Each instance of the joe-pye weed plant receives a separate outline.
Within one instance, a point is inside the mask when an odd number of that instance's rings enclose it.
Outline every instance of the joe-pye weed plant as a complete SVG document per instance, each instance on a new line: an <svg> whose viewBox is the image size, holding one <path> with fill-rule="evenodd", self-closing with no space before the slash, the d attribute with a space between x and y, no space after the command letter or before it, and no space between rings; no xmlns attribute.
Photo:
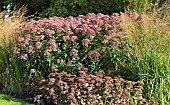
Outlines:
<svg viewBox="0 0 170 105"><path fill-rule="evenodd" d="M119 48L121 48L121 42L116 33L120 30L118 24L120 18L120 14L114 13L109 16L109 15L89 13L85 16L72 17L72 16L66 18L58 17L52 17L48 19L45 18L41 20L36 21L32 20L27 24L21 27L24 35L25 36L17 38L17 43L14 49L15 54L17 59L19 59L21 67L25 69L24 77L31 79L33 75L42 74L43 76L47 76L49 72L54 71L60 72L65 71L72 74L76 74L78 70L80 70L84 68L88 68L88 73L92 73L95 71L103 71L107 70L111 68L115 68L120 69L118 68L122 67L117 64L125 59L126 62L126 57L122 60L122 54L117 55L116 51L123 53Z"/></svg>
<svg viewBox="0 0 170 105"><path fill-rule="evenodd" d="M22 87L24 83L23 78L22 80L22 75L21 68L18 68L18 65L16 60L14 58L11 62L11 60L13 56L13 49L16 37L17 37L16 31L17 29L24 20L25 19L23 15L25 10L26 9L22 8L18 11L13 11L10 16L5 18L5 12L1 12L0 23L0 83L1 83L3 87L3 91L13 92L17 92L22 91L23 88Z"/></svg>
<svg viewBox="0 0 170 105"><path fill-rule="evenodd" d="M166 29L169 29L166 27L169 27L167 22L165 22L162 20L154 17L148 17L148 15L140 15L133 13L128 15L122 13L121 18L121 24L123 31L123 33L128 41L132 47L132 51L129 53L133 53L136 56L137 60L131 60L131 62L127 65L127 69L132 70L132 72L138 72L139 77L141 81L145 83L143 91L143 95L149 99L157 98L160 104L163 105L168 105L170 101L170 32Z"/></svg>

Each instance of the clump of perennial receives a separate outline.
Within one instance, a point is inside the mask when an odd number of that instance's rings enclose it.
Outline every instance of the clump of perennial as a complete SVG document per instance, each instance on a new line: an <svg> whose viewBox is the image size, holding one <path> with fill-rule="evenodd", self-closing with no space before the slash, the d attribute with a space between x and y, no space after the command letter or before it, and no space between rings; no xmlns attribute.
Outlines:
<svg viewBox="0 0 170 105"><path fill-rule="evenodd" d="M102 70L106 68L108 64L104 62L105 56L102 55L107 55L108 61L111 61L110 54L114 47L119 45L120 41L116 37L117 32L119 32L120 26L119 28L120 14L114 13L111 15L105 15L100 13L96 14L90 13L85 16L72 17L72 16L65 18L55 16L48 19L45 18L41 20L31 20L27 23L22 25L18 30L24 35L21 37L19 37L14 49L14 54L18 57L19 61L20 59L24 62L21 65L24 69L29 70L33 68L38 72L44 74L55 70L50 68L56 67L56 71L61 72L62 70L67 71L70 73L77 73L77 70L81 70L83 66L84 67L88 67L88 73L91 71L98 71L98 67ZM25 70L26 74L31 73ZM106 49L108 50L103 50L103 48ZM62 60L65 62L60 62ZM103 64L102 66L98 64ZM114 62L109 62L112 63Z"/></svg>
<svg viewBox="0 0 170 105"><path fill-rule="evenodd" d="M45 102L45 100L50 100L48 101L52 104L58 105L61 104L82 105L88 105L95 104L97 105L101 103L112 104L117 105L115 104L128 105L139 104L143 104L147 105L148 103L146 99L142 97L142 90L143 82L139 81L137 82L129 81L125 80L120 77L110 78L112 77L106 76L104 72L95 72L95 74L89 74L89 76L86 72L88 71L83 71L87 68L83 68L85 69L83 70L78 71L79 75L80 76L77 76L73 74L67 74L69 73L62 71L64 72L59 73L55 72L49 74L47 79L41 78L37 78L35 83L32 84L35 93L37 93L35 100L37 102ZM41 96L41 98L38 97Z"/></svg>

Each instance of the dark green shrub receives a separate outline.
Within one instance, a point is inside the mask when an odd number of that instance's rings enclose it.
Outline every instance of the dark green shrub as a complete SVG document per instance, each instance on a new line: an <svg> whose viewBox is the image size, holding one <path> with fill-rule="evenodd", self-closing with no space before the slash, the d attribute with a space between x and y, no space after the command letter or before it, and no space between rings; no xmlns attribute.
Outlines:
<svg viewBox="0 0 170 105"><path fill-rule="evenodd" d="M49 8L42 13L40 13L40 17L45 17L60 16L64 17L71 16L86 15L88 13L101 13L105 14L110 15L113 13L117 12L124 11L124 8L128 6L129 2L129 0L54 0L54 3L51 4Z"/></svg>
<svg viewBox="0 0 170 105"><path fill-rule="evenodd" d="M153 8L158 4L160 7L164 1L162 0L156 1L158 0L54 0L50 7L45 10L43 11L45 12L40 13L40 17L45 17L60 16L64 17L71 16L85 15L88 13L102 13L107 15L111 15L113 13L119 13L125 11L127 8L138 13L148 12L152 12Z"/></svg>

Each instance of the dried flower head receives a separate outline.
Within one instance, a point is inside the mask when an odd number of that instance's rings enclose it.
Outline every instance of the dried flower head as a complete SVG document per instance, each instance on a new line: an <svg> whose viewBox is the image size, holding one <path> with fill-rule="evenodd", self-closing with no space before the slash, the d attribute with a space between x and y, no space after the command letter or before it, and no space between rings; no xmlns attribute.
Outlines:
<svg viewBox="0 0 170 105"><path fill-rule="evenodd" d="M99 52L98 52L94 50L95 51L91 51L89 55L90 59L98 60L100 56Z"/></svg>
<svg viewBox="0 0 170 105"><path fill-rule="evenodd" d="M81 70L83 67L82 63L79 63L76 65L78 70Z"/></svg>
<svg viewBox="0 0 170 105"><path fill-rule="evenodd" d="M53 78L49 78L49 84L51 85L55 83L55 79Z"/></svg>

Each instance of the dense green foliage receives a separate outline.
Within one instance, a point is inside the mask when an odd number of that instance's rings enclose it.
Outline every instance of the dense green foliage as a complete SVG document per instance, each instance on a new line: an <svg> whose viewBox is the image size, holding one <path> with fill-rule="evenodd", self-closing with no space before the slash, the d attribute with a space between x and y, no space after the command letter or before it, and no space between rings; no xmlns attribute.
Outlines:
<svg viewBox="0 0 170 105"><path fill-rule="evenodd" d="M55 0L54 3L51 4L49 8L40 15L42 17L60 16L64 17L71 16L84 15L91 12L92 13L97 13L112 14L113 12L117 12L124 11L124 7L128 7L126 6L130 3L128 3L128 0Z"/></svg>
<svg viewBox="0 0 170 105"><path fill-rule="evenodd" d="M24 15L28 16L33 15L41 17L45 17L60 16L64 17L71 16L85 15L88 13L101 13L109 15L116 12L122 12L126 9L128 8L131 10L138 11L136 12L140 13L143 11L147 11L147 12L158 3L158 4L160 7L165 0L1 0L0 3L0 11L9 9L7 6L9 3L11 7L10 8L12 11L14 8L17 9L17 10L23 6L27 6L28 12Z"/></svg>

